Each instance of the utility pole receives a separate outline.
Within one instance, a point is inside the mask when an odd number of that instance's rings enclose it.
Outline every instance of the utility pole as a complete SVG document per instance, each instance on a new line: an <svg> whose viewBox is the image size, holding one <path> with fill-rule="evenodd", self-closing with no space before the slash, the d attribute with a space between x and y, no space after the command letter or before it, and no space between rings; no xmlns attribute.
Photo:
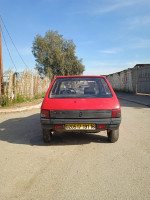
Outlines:
<svg viewBox="0 0 150 200"><path fill-rule="evenodd" d="M3 75L3 69L2 56L2 47L1 34L1 16L0 18L0 76L1 90L1 95L4 95L4 88Z"/></svg>

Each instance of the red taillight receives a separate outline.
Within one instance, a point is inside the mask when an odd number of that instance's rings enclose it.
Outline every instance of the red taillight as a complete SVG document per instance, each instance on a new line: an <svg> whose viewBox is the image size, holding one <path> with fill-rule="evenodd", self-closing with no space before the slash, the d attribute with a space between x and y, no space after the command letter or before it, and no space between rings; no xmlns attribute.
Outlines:
<svg viewBox="0 0 150 200"><path fill-rule="evenodd" d="M98 125L98 129L105 129L107 127L104 125Z"/></svg>
<svg viewBox="0 0 150 200"><path fill-rule="evenodd" d="M41 118L44 118L49 119L50 117L50 111L48 110L41 110Z"/></svg>
<svg viewBox="0 0 150 200"><path fill-rule="evenodd" d="M63 125L55 125L55 129L63 129Z"/></svg>
<svg viewBox="0 0 150 200"><path fill-rule="evenodd" d="M120 118L121 116L121 109L113 109L112 112L112 118Z"/></svg>

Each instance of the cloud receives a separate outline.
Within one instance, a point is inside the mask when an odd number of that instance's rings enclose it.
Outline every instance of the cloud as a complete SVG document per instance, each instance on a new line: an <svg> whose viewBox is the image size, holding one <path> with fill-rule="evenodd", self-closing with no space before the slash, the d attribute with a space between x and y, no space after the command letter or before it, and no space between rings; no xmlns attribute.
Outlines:
<svg viewBox="0 0 150 200"><path fill-rule="evenodd" d="M87 40L83 41L83 40L78 43L81 45L91 45L95 44L95 41L93 40Z"/></svg>
<svg viewBox="0 0 150 200"><path fill-rule="evenodd" d="M133 67L137 64L145 64L150 63L150 59L141 59L139 60L131 60L126 62L125 64L128 68L132 68Z"/></svg>
<svg viewBox="0 0 150 200"><path fill-rule="evenodd" d="M93 8L94 9L90 9L90 13L95 14L100 14L112 12L122 8L128 7L133 5L137 3L138 0L137 1L133 0L120 1L116 0L118 1L109 1L111 2L107 3L107 5L105 4L101 5L103 4L97 4L97 5L95 4Z"/></svg>
<svg viewBox="0 0 150 200"><path fill-rule="evenodd" d="M100 50L99 52L103 54L116 54L122 51L122 49L120 48L111 48L113 49L108 49Z"/></svg>
<svg viewBox="0 0 150 200"><path fill-rule="evenodd" d="M135 60L129 59L131 60L123 61L117 61L119 60L113 61L107 61L109 62L102 61L104 62L97 60L98 61L92 60L90 60L84 63L84 64L86 67L84 74L85 75L106 75L122 71L129 68L133 68L136 64L145 64L150 63L150 59L141 59Z"/></svg>
<svg viewBox="0 0 150 200"><path fill-rule="evenodd" d="M105 54L116 54L116 51L114 50L100 50L100 53Z"/></svg>
<svg viewBox="0 0 150 200"><path fill-rule="evenodd" d="M129 68L132 68L133 67L137 64L141 63L141 61L137 60L132 60L134 61L129 61L124 64Z"/></svg>
<svg viewBox="0 0 150 200"><path fill-rule="evenodd" d="M96 11L96 14L106 13L114 11L121 8L129 6L133 4L132 2L127 2L123 1L125 2L118 2L112 5L107 6L100 8L94 11Z"/></svg>
<svg viewBox="0 0 150 200"><path fill-rule="evenodd" d="M128 29L130 30L138 28L141 28L143 26L149 26L150 24L150 15L145 15L147 16L137 16L133 18L127 19L126 23L128 24Z"/></svg>
<svg viewBox="0 0 150 200"><path fill-rule="evenodd" d="M95 5L93 0L91 5L90 3L90 6L88 10L88 13L91 14L95 14L95 15L107 13L112 12L118 10L120 10L127 7L135 6L139 4L146 5L144 4L148 4L150 3L149 0L128 0L124 1L116 0L108 0L107 2L105 1L96 1Z"/></svg>
<svg viewBox="0 0 150 200"><path fill-rule="evenodd" d="M25 56L32 55L32 49L28 47L22 47L24 48L20 48L19 51L21 55Z"/></svg>
<svg viewBox="0 0 150 200"><path fill-rule="evenodd" d="M112 53L112 55L124 52L125 51L131 50L136 51L133 49L139 49L150 48L150 39L145 39L137 37L133 37L135 38L130 38L129 41L128 39L124 45L121 45L121 47L116 47L108 49L99 50L98 52L101 54L111 55Z"/></svg>
<svg viewBox="0 0 150 200"><path fill-rule="evenodd" d="M128 46L125 46L132 49L139 48L150 48L150 39L143 39L138 38L134 39L132 42L131 40Z"/></svg>
<svg viewBox="0 0 150 200"><path fill-rule="evenodd" d="M84 63L84 64L86 67L84 74L85 75L105 75L121 71L125 69L125 67L124 63L122 63L117 61L115 62L116 61L111 62L113 61L108 62L102 61L104 62L97 60L98 61L92 60L90 60Z"/></svg>

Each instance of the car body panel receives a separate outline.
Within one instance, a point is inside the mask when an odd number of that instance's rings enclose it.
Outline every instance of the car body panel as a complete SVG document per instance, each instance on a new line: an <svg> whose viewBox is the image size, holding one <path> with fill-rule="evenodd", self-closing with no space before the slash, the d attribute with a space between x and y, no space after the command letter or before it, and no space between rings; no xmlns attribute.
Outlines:
<svg viewBox="0 0 150 200"><path fill-rule="evenodd" d="M56 131L57 132L64 132L68 131L65 128L65 124L73 124L71 123L77 124L81 123L85 124L90 123L96 124L96 130L92 131L93 132L99 132L98 127L99 124L106 125L106 126L104 130L112 129L110 130L117 129L119 126L121 121L121 117L117 118L112 118L112 110L116 109L121 111L120 103L119 102L114 91L105 76L62 76L58 77L55 77L50 86L46 94L41 107L41 111L45 110L49 112L50 119L45 119L41 117L41 124L43 129L47 129ZM77 78L75 77L80 78L89 78L103 78L108 85L109 88L112 94L112 97L108 98L51 98L50 93L52 91L54 83L58 79L73 78ZM56 130L55 125L62 125L62 129L58 130ZM84 132L91 132L91 130L84 130ZM75 130L70 130L73 131L77 131Z"/></svg>
<svg viewBox="0 0 150 200"><path fill-rule="evenodd" d="M120 107L120 104L110 84L106 78L104 77L106 76L62 76L58 77L55 77L50 86L47 92L41 108L43 109L58 110L62 110L60 109L67 110L80 110L78 109L85 110L99 110L104 109L102 110L109 109L116 109ZM97 99L89 98L81 98L61 99L57 99L49 98L49 94L53 84L54 84L55 80L59 78L70 78L75 77L99 77L104 78L108 85L112 93L113 97L111 98L99 98L101 99L95 98ZM107 100L107 104L106 102Z"/></svg>
<svg viewBox="0 0 150 200"><path fill-rule="evenodd" d="M52 99L48 98L44 101L42 105L42 109L59 110L98 110L115 109L119 108L118 100L113 96L113 98L107 99L103 98L105 99ZM106 102L107 100L107 104Z"/></svg>

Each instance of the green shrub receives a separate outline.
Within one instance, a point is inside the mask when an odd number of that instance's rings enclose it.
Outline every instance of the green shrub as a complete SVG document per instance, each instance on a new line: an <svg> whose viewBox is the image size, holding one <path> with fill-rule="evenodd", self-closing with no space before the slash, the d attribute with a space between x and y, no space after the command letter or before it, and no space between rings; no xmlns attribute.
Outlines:
<svg viewBox="0 0 150 200"><path fill-rule="evenodd" d="M35 99L38 99L44 97L46 94L46 92L41 93L43 94L39 94L35 96Z"/></svg>
<svg viewBox="0 0 150 200"><path fill-rule="evenodd" d="M7 97L9 96L3 96L1 97L0 98L0 104L2 107L7 106L9 106L12 102L13 101L9 98Z"/></svg>
<svg viewBox="0 0 150 200"><path fill-rule="evenodd" d="M13 104L17 103L21 103L25 101L24 97L20 96L22 95L17 95L17 98L12 100L12 103L15 103Z"/></svg>

